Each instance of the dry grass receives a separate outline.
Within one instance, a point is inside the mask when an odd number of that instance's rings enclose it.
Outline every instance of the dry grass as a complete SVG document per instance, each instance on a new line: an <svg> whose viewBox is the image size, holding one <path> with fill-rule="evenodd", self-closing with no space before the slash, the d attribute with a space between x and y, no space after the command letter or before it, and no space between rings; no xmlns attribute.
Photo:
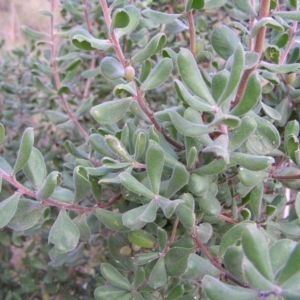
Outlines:
<svg viewBox="0 0 300 300"><path fill-rule="evenodd" d="M48 32L49 28L49 17L44 16L39 13L40 9L50 10L50 5L49 1L45 0L8 0L0 0L0 41L2 38L6 40L5 46L3 48L0 53L18 46L20 46L26 43L27 38L23 35L20 29L20 25L26 25L36 30Z"/></svg>

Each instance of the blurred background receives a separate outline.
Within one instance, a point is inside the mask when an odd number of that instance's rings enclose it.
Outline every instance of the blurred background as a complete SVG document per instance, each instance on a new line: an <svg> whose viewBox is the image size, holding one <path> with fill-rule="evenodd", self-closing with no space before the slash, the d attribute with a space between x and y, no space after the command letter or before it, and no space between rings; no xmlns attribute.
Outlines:
<svg viewBox="0 0 300 300"><path fill-rule="evenodd" d="M0 0L0 40L5 39L6 41L5 45L0 49L0 56L4 52L15 47L22 46L26 41L26 37L22 33L20 29L20 25L26 25L35 30L43 31L48 32L49 28L49 17L46 17L39 13L40 9L50 10L50 2L46 0L8 0ZM59 15L59 7L57 7L57 15ZM56 0L57 4L59 4L59 0Z"/></svg>

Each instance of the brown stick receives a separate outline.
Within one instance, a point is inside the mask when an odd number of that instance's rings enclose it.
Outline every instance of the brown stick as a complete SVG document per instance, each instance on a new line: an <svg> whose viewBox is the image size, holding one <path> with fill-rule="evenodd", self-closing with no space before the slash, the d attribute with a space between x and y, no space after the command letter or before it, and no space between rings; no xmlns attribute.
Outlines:
<svg viewBox="0 0 300 300"><path fill-rule="evenodd" d="M232 104L232 108L233 108L239 103L245 92L247 82L249 77L252 73L252 72L256 70L259 63L255 64L251 69L245 70L244 74L242 76L240 83L238 87L236 98ZM254 51L259 54L260 57L263 51L263 46L265 38L266 28L264 25L263 27L261 27L256 37L255 45L254 47ZM262 0L261 3L259 18L260 19L267 17L268 17L269 14L270 0Z"/></svg>

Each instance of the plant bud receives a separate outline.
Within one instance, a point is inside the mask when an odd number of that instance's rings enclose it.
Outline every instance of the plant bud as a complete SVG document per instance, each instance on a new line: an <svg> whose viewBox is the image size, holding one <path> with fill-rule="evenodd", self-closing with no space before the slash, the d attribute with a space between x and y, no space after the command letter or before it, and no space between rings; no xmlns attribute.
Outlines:
<svg viewBox="0 0 300 300"><path fill-rule="evenodd" d="M121 255L124 256L129 256L131 253L131 248L129 246L125 246L123 247L119 250Z"/></svg>
<svg viewBox="0 0 300 300"><path fill-rule="evenodd" d="M131 66L127 66L124 71L124 77L127 79L125 80L132 81L135 75L135 71L133 67Z"/></svg>
<svg viewBox="0 0 300 300"><path fill-rule="evenodd" d="M290 85L294 83L296 76L296 74L295 73L291 73L286 76L286 81L287 85Z"/></svg>

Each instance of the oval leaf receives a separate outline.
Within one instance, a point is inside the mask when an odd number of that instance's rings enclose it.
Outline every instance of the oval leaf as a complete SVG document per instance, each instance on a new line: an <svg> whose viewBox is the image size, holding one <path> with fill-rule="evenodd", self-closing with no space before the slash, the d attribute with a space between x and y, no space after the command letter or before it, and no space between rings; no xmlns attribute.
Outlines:
<svg viewBox="0 0 300 300"><path fill-rule="evenodd" d="M119 100L114 100L109 102L105 102L93 107L90 112L91 112L91 114L98 123L103 124L114 124L120 120L125 114L129 107L132 101L133 101L131 97Z"/></svg>
<svg viewBox="0 0 300 300"><path fill-rule="evenodd" d="M7 225L14 216L17 210L18 205L20 197L21 194L16 192L13 195L6 199L0 202L0 228L1 228Z"/></svg>
<svg viewBox="0 0 300 300"><path fill-rule="evenodd" d="M62 254L69 252L75 249L79 241L80 234L78 228L70 218L66 210L61 210L49 233L49 241L55 245L55 251Z"/></svg>
<svg viewBox="0 0 300 300"><path fill-rule="evenodd" d="M173 63L172 59L168 58L163 58L151 71L147 78L146 79L141 86L141 89L146 90L154 89L162 84L167 80L171 73L173 68Z"/></svg>

